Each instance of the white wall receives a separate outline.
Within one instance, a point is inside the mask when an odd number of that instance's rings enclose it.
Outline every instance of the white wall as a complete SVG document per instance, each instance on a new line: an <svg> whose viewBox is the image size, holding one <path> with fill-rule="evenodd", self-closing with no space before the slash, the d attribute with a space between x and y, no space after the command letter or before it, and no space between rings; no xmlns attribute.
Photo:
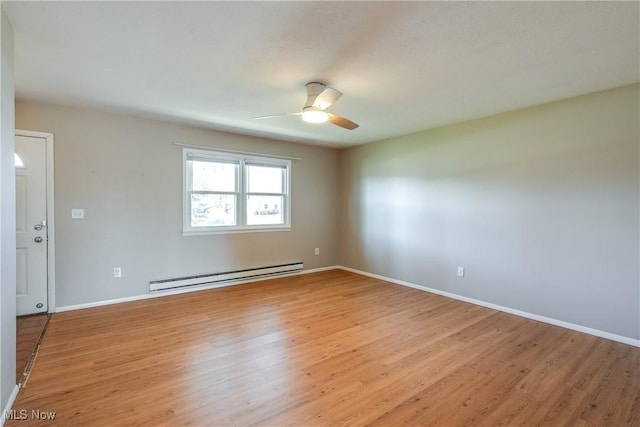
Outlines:
<svg viewBox="0 0 640 427"><path fill-rule="evenodd" d="M59 307L148 294L148 281L303 260L306 270L337 264L338 153L334 150L226 133L124 115L22 101L16 103L16 128L55 133L56 303ZM172 141L230 149L303 158L292 162L292 231L182 237L182 151ZM84 208L86 220L70 220L71 208ZM122 267L122 279L112 278L115 266ZM313 255L316 247L322 249L319 256Z"/></svg>
<svg viewBox="0 0 640 427"><path fill-rule="evenodd" d="M634 339L640 338L639 215L639 90L637 84L366 145L344 151L341 157L341 261L345 266ZM465 266L466 277L456 277L456 266Z"/></svg>
<svg viewBox="0 0 640 427"><path fill-rule="evenodd" d="M16 247L15 210L15 178L14 155L15 149L14 126L14 87L13 64L13 29L5 14L1 9L0 24L0 49L1 53L0 64L0 233L1 237L0 250L0 404L0 411L5 408L15 387L16 369L16 350L15 343L16 321L15 317L16 295Z"/></svg>

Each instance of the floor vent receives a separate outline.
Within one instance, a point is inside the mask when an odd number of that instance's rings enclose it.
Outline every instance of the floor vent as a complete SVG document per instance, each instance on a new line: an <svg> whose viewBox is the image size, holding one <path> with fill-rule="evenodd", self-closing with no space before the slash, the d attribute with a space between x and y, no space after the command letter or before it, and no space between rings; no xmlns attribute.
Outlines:
<svg viewBox="0 0 640 427"><path fill-rule="evenodd" d="M149 286L150 292L154 292L185 288L195 286L229 283L233 282L283 274L288 274L302 271L303 267L303 262L285 264L224 272L184 277L178 278L150 281Z"/></svg>

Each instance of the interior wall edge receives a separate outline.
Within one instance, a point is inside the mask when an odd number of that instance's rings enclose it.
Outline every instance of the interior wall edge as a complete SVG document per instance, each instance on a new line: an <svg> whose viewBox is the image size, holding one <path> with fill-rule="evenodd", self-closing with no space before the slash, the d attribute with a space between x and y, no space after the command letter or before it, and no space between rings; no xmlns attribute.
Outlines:
<svg viewBox="0 0 640 427"><path fill-rule="evenodd" d="M0 422L0 426L4 426L5 422L6 422L7 418L11 413L12 408L15 401L20 390L19 386L16 384L12 391L11 395L10 395L5 407L2 413L1 421Z"/></svg>

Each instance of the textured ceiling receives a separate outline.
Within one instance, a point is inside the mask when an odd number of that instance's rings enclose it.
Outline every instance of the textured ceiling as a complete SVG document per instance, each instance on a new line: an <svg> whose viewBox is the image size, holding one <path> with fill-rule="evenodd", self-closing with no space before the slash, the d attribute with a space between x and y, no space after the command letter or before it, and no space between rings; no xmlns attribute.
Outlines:
<svg viewBox="0 0 640 427"><path fill-rule="evenodd" d="M639 2L166 2L19 2L3 0L2 4L15 30L16 97L115 111L243 133L335 147L345 147L632 83L639 81L640 31ZM331 110L361 124L352 132L329 124L313 125L304 123L297 117L251 120L255 116L299 111L305 102L305 85L309 81L323 81L345 93Z"/></svg>

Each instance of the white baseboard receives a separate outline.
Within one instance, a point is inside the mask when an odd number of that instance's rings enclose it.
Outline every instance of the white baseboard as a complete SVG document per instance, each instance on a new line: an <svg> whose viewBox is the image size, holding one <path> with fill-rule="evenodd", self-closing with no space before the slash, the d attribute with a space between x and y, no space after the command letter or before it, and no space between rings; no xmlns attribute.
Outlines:
<svg viewBox="0 0 640 427"><path fill-rule="evenodd" d="M2 416L0 426L4 426L4 425L16 399L20 389L19 389L18 385L15 385L14 390L13 388L12 392L2 413Z"/></svg>
<svg viewBox="0 0 640 427"><path fill-rule="evenodd" d="M458 300L504 312L526 318L584 333L631 345L636 347L640 347L640 339L636 339L607 332L551 318L483 301L427 287L359 270L343 266L338 266L339 269L390 282L396 284L436 294Z"/></svg>
<svg viewBox="0 0 640 427"><path fill-rule="evenodd" d="M336 265L331 266L323 267L313 269L305 270L297 274L307 274L333 270L340 269L340 266Z"/></svg>
<svg viewBox="0 0 640 427"><path fill-rule="evenodd" d="M77 310L97 307L109 305L142 300L180 294L238 285L266 280L272 279L319 272L338 269L338 266L330 266L313 269L303 270L304 271L289 274L285 274L260 278L254 278L245 280L241 280L222 284L211 284L181 289L176 289L153 293L107 300L80 304L57 307L55 312L61 312Z"/></svg>

